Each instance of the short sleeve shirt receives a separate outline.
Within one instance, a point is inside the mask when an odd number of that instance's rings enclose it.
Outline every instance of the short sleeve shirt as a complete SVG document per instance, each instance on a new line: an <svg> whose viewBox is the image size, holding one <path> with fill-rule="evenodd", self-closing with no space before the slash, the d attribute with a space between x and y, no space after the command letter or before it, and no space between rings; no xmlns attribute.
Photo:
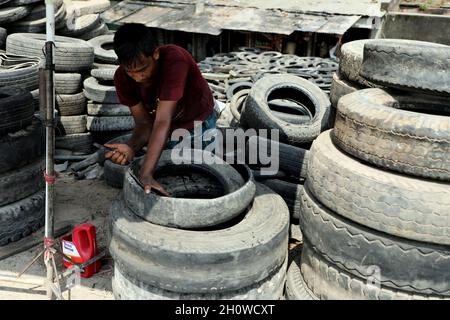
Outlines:
<svg viewBox="0 0 450 320"><path fill-rule="evenodd" d="M140 101L149 112L157 109L158 101L177 101L177 110L172 120L172 130L179 128L190 130L194 128L194 121L204 121L213 113L214 101L212 94L207 82L203 77L196 63L188 51L176 45L165 45L159 47L160 52L159 63L156 78L153 85L146 87L134 81L126 72L123 67L119 66L114 76L114 82L116 89L117 95L121 104L131 107L137 105Z"/></svg>

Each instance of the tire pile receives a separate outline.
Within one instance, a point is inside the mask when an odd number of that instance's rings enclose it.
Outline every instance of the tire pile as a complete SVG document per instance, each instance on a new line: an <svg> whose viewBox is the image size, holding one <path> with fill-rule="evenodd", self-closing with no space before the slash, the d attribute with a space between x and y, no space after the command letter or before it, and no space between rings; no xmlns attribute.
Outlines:
<svg viewBox="0 0 450 320"><path fill-rule="evenodd" d="M376 40L365 43L362 63L355 62L355 67L360 69L359 74L371 83L385 87L364 89L345 95L338 100L335 128L320 134L310 150L306 183L301 193L300 219L304 240L302 253L288 271L286 294L289 299L450 299L450 183L450 84L450 47L431 43L406 40Z"/></svg>
<svg viewBox="0 0 450 320"><path fill-rule="evenodd" d="M317 57L301 57L294 55L283 54L275 51L262 51L256 48L240 47L238 52L223 53L208 57L198 64L201 71L204 77L208 82L213 92L215 99L224 102L230 101L234 95L241 90L251 88L256 81L265 76L271 74L293 74L309 80L328 93L332 82L332 76L338 67L338 63L331 59L325 59Z"/></svg>
<svg viewBox="0 0 450 320"><path fill-rule="evenodd" d="M89 153L91 149L92 139L86 128L86 100L81 90L81 81L83 74L89 71L92 67L94 59L94 50L92 46L83 40L59 36L55 36L56 50L54 51L55 61L55 79L56 107L59 113L61 126L57 133L61 136L56 138L55 144L57 148L62 148L83 153ZM35 56L41 59L45 59L42 49L45 43L46 39L44 34L27 33L16 33L8 36L6 46L7 53L28 56ZM39 91L36 96L39 97Z"/></svg>
<svg viewBox="0 0 450 320"><path fill-rule="evenodd" d="M117 68L117 57L112 47L114 35L103 35L90 40L89 42L94 48L96 68L91 70L91 76L83 81L84 93L88 100L88 107L87 128L93 134L95 142L104 143L112 138L124 135L134 128L134 121L132 116L128 107L120 104L116 92L113 80L115 72Z"/></svg>
<svg viewBox="0 0 450 320"><path fill-rule="evenodd" d="M0 215L0 247L10 242L19 240L40 228L44 222L44 207L45 197L43 173L45 162L43 156L45 149L44 137L45 133L41 121L34 117L33 97L29 91L14 86L0 88Z"/></svg>
<svg viewBox="0 0 450 320"><path fill-rule="evenodd" d="M109 218L109 250L114 259L115 267L113 282L113 291L116 299L282 299L286 272L289 217L287 208L282 199L265 186L254 182L251 172L246 166L232 167L228 164L194 165L186 158L174 158L170 151L163 151L155 176L173 196L163 197L153 193L147 195L135 180L142 161L136 162L126 171L124 182L123 195L111 207ZM198 156L216 157L206 151L194 150ZM186 160L182 165L174 165L175 161Z"/></svg>

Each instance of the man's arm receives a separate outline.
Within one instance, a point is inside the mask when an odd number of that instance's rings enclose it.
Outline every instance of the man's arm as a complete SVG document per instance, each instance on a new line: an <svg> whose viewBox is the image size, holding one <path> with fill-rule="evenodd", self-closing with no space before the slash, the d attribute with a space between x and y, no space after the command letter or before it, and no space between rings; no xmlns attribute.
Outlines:
<svg viewBox="0 0 450 320"><path fill-rule="evenodd" d="M141 170L140 179L144 186L145 192L149 193L153 187L168 196L168 194L159 183L154 180L153 175L158 161L168 139L171 125L171 120L176 111L177 105L177 101L160 101L157 110L152 132L149 139L145 159Z"/></svg>

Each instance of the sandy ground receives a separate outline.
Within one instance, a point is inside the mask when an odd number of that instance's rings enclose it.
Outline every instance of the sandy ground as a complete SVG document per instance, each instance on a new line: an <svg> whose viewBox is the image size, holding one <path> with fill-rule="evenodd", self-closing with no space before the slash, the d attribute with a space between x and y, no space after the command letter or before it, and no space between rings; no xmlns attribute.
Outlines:
<svg viewBox="0 0 450 320"><path fill-rule="evenodd" d="M106 246L106 216L112 200L119 194L120 190L109 187L104 180L74 180L72 176L63 174L57 182L56 187L55 221L75 220L76 224L87 222L93 223L97 230L97 243L99 248L102 252ZM17 274L23 270L41 250L41 245L34 248L0 261L0 299L11 299L15 300L30 299L46 299L46 288L43 284L46 276L45 264L42 256L34 263L30 269L17 280ZM104 265L99 273L88 279L81 279L81 284L70 291L70 300L81 300L113 299L111 284L113 272L111 258L103 259ZM56 255L58 272L64 271L61 255ZM69 299L69 291L65 288L66 282L62 281L61 288L65 299Z"/></svg>

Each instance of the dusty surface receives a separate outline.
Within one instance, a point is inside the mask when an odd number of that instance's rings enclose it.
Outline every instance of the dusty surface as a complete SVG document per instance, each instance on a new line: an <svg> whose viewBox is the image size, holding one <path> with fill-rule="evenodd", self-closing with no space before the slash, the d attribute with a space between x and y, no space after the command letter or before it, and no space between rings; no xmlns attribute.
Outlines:
<svg viewBox="0 0 450 320"><path fill-rule="evenodd" d="M55 216L57 221L74 220L78 223L90 222L97 227L97 241L100 251L104 250L106 246L106 216L111 202L121 191L110 187L102 180L85 180L77 181L67 174L63 174L56 183L56 199ZM39 258L26 273L17 280L16 275L22 271L41 250L41 245L1 261L0 262L0 299L46 299L46 288L43 284L46 276L46 270L42 256ZM109 257L103 260L104 265L99 273L88 279L81 279L81 284L70 291L70 298L74 300L81 299L91 300L102 299L113 299L111 286L112 270L112 261ZM62 259L61 255L56 255L58 272L63 272ZM61 284L63 296L67 300L69 292L65 287L65 280Z"/></svg>

